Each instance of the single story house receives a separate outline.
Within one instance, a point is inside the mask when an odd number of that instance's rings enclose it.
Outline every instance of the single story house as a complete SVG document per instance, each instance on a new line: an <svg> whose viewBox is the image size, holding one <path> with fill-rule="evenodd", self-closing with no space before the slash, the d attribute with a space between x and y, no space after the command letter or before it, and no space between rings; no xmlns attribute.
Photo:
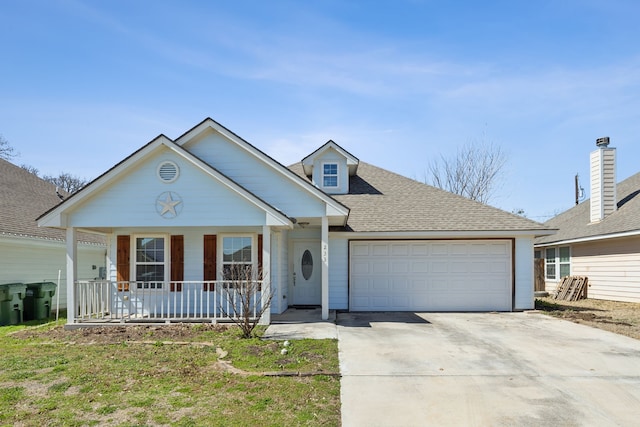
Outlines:
<svg viewBox="0 0 640 427"><path fill-rule="evenodd" d="M38 225L66 230L68 266L69 306L77 307L68 322L142 320L166 321L203 319L212 322L226 317L224 307L237 301L227 290L234 288L231 271L238 266L259 270L260 292L253 307L259 307L273 294L270 307L262 316L262 322L269 323L271 313L281 313L291 306L319 306L324 320L331 310L372 311L503 311L533 309L533 238L554 232L542 224L460 197L361 161L331 140L291 167L284 166L209 117L173 141L162 134L129 156L77 193L41 216ZM107 281L78 281L76 235L80 230L103 234L107 240Z"/></svg>
<svg viewBox="0 0 640 427"><path fill-rule="evenodd" d="M640 302L640 196L640 172L616 184L616 149L609 146L609 138L600 138L597 142L597 149L590 154L590 189L591 198L547 221L545 225L558 230L557 234L537 238L535 242L536 257L544 259L545 271L545 286L547 291L554 292L564 276L586 276L588 279L587 298L632 302Z"/></svg>
<svg viewBox="0 0 640 427"><path fill-rule="evenodd" d="M39 228L35 219L44 211L59 204L61 200L57 194L55 185L43 180L30 172L0 158L0 284L17 283L50 282L57 283L60 272L60 287L55 300L60 302L60 308L66 307L66 248L64 231L52 228ZM100 273L105 273L105 262L106 246L103 236L92 234L78 233L78 277L85 279L100 279Z"/></svg>

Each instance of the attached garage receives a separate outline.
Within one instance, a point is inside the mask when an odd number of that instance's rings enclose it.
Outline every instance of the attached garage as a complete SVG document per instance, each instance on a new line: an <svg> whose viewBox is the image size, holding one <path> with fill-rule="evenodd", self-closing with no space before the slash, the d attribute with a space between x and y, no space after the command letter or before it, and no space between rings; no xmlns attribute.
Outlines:
<svg viewBox="0 0 640 427"><path fill-rule="evenodd" d="M513 286L512 259L512 240L414 240L410 241L350 241L350 286L349 307L351 311L511 311Z"/></svg>

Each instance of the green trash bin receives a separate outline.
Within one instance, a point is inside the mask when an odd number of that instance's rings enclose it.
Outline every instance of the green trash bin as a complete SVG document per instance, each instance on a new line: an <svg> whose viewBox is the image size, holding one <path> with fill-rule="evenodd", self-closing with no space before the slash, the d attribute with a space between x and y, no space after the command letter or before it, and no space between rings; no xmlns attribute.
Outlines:
<svg viewBox="0 0 640 427"><path fill-rule="evenodd" d="M52 303L52 298L55 294L56 288L56 284L51 282L39 282L35 283L30 283L26 284L26 294L24 298L24 321L49 319L50 315Z"/></svg>
<svg viewBox="0 0 640 427"><path fill-rule="evenodd" d="M0 326L9 325L16 325L23 322L23 300L26 294L26 285L19 283L12 283L8 284L0 284Z"/></svg>

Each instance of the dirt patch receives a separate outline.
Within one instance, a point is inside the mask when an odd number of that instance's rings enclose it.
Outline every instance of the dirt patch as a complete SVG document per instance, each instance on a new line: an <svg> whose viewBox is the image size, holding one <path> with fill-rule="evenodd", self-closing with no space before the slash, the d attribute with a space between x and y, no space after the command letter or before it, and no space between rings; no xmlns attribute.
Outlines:
<svg viewBox="0 0 640 427"><path fill-rule="evenodd" d="M640 339L640 304L634 303L587 299L576 301L559 301L547 296L547 298L536 298L536 309L540 310L550 315L623 335L631 337L636 339Z"/></svg>
<svg viewBox="0 0 640 427"><path fill-rule="evenodd" d="M45 336L51 340L84 344L116 344L126 342L143 342L186 341L196 340L205 332L213 331L218 332L226 331L229 326L218 324L186 324L152 325L138 325L112 326L81 328L73 330L66 330L61 326L44 332L38 329L25 329L12 334L14 338L26 339Z"/></svg>

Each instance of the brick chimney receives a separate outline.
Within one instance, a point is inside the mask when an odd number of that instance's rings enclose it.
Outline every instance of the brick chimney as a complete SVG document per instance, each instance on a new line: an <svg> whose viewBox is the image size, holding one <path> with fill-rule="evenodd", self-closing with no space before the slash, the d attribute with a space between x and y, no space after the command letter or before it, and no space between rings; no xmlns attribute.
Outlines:
<svg viewBox="0 0 640 427"><path fill-rule="evenodd" d="M603 137L596 140L597 149L590 154L590 183L591 187L590 210L590 222L594 223L602 220L617 209L616 196L616 160L615 162L616 148L609 148L609 137Z"/></svg>

